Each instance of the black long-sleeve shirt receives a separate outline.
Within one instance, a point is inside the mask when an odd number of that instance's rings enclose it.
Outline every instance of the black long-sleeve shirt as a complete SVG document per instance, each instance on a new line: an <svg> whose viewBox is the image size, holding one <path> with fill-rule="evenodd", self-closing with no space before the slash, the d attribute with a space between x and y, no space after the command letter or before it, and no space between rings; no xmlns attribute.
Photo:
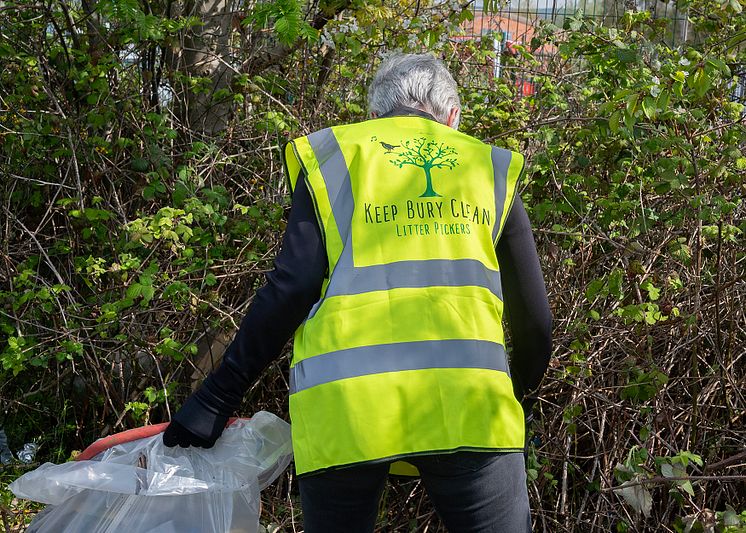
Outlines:
<svg viewBox="0 0 746 533"><path fill-rule="evenodd" d="M237 409L245 392L271 362L279 356L286 343L320 297L322 284L328 269L328 260L310 194L304 179L299 179L293 197L288 223L279 254L264 286L258 290L236 336L225 352L222 365L208 377L201 388L175 418L196 433L208 434L213 423L209 415L227 416ZM537 252L528 217L520 198L516 197L496 248L500 268L506 314L512 342L511 369L516 395L519 399L537 388L547 367L551 351L551 314Z"/></svg>

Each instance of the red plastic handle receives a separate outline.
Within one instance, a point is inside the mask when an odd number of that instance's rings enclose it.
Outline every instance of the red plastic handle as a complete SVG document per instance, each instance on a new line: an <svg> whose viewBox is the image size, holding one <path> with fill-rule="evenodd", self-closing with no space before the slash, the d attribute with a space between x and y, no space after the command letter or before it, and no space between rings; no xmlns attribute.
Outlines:
<svg viewBox="0 0 746 533"><path fill-rule="evenodd" d="M78 455L75 459L77 461L89 460L101 453L114 446L153 436L163 432L169 424L169 422L158 424L148 425L128 430L102 438L94 442ZM238 417L233 417L227 421L226 428L239 419ZM240 418L242 420L249 420L249 418Z"/></svg>

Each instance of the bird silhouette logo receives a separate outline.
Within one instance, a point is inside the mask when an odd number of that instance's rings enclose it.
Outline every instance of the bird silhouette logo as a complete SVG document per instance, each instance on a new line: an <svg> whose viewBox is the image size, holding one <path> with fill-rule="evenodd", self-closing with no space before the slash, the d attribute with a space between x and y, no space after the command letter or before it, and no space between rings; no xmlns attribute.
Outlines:
<svg viewBox="0 0 746 533"><path fill-rule="evenodd" d="M383 141L379 141L379 144L385 149L387 154L389 153L393 153L394 149L400 147L400 145L394 145L387 143Z"/></svg>

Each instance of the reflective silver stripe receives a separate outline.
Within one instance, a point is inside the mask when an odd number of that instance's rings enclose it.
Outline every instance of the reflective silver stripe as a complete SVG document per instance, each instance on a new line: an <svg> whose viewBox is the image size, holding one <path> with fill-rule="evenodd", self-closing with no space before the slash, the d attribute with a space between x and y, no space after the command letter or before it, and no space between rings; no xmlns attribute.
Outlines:
<svg viewBox="0 0 746 533"><path fill-rule="evenodd" d="M354 201L351 188L351 182L348 168L344 156L331 128L327 128L311 134L307 138L319 164L320 171L326 185L328 198L340 235L343 244L347 245L350 238L351 222L354 209Z"/></svg>
<svg viewBox="0 0 746 533"><path fill-rule="evenodd" d="M300 361L290 369L290 390L291 394L319 385L344 379L388 372L440 368L479 368L510 373L504 347L500 344L488 341L472 340L440 340L430 341L409 342L360 347L323 354Z"/></svg>
<svg viewBox="0 0 746 533"><path fill-rule="evenodd" d="M499 232L506 196L507 180L507 176L512 156L512 152L503 148L492 147L491 156L493 166L495 189L496 213L492 234L493 242L497 239Z"/></svg>
<svg viewBox="0 0 746 533"><path fill-rule="evenodd" d="M330 283L326 297L386 290L390 288L420 288L434 286L477 286L486 288L502 300L500 273L486 268L480 261L469 259L450 260L434 259L433 260L401 261L387 264L352 268L350 272L342 270L348 266L338 264L334 279L335 283Z"/></svg>

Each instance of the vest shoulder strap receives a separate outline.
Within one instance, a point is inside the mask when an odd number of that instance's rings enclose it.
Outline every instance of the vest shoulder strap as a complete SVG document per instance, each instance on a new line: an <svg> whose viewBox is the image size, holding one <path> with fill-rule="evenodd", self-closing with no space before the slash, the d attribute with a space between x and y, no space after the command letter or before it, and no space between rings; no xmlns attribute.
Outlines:
<svg viewBox="0 0 746 533"><path fill-rule="evenodd" d="M495 196L497 215L492 236L494 245L499 240L510 210L517 194L518 187L525 163L524 155L504 148L492 146L491 155L495 181ZM358 125L344 125L325 129L310 135L297 138L286 143L283 150L283 165L291 192L294 191L301 174L305 175L308 180L325 164L329 164L333 158L327 153L317 154L309 137L330 138L332 139L349 127L353 127ZM316 213L323 228L328 225L331 214L331 209L326 210L324 205L320 205L315 202L317 209L323 212ZM315 197L316 187L309 183L310 193ZM322 143L326 151L326 143ZM335 141L333 145L338 146Z"/></svg>

